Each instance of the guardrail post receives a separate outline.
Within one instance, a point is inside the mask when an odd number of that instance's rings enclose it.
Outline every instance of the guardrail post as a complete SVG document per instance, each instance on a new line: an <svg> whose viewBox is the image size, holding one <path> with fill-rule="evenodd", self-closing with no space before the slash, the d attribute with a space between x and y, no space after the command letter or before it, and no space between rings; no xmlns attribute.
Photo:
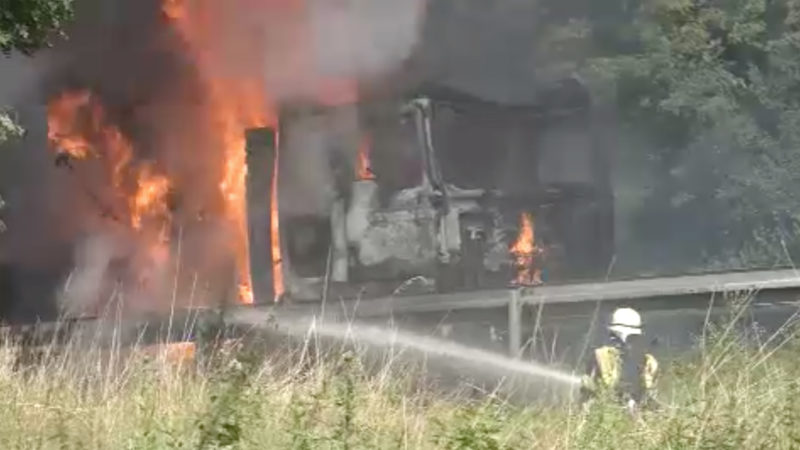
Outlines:
<svg viewBox="0 0 800 450"><path fill-rule="evenodd" d="M508 316L508 331L509 357L516 358L520 357L521 347L521 313L522 307L519 289L513 289L510 294Z"/></svg>

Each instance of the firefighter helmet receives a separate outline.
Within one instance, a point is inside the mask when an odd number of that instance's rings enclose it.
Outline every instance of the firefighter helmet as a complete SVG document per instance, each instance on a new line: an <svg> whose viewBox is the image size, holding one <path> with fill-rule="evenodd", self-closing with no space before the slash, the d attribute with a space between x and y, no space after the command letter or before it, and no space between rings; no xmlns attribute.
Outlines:
<svg viewBox="0 0 800 450"><path fill-rule="evenodd" d="M624 339L626 337L632 335L638 335L642 334L642 322L640 314L635 310L631 308L619 308L613 312L609 330L619 335Z"/></svg>

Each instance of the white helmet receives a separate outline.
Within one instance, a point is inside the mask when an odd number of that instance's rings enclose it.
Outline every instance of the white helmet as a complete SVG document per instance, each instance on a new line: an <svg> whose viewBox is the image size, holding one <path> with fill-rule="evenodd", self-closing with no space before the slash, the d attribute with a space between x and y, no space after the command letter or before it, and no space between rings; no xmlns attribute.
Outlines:
<svg viewBox="0 0 800 450"><path fill-rule="evenodd" d="M635 310L631 308L619 308L613 312L610 325L609 330L617 335L624 340L631 335L642 335L642 322L640 314Z"/></svg>

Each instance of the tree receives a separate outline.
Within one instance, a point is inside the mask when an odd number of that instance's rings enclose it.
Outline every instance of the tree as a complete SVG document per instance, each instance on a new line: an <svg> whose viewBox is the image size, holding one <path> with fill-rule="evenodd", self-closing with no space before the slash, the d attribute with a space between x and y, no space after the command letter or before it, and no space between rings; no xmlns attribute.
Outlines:
<svg viewBox="0 0 800 450"><path fill-rule="evenodd" d="M600 3L584 0L544 0L548 30L542 41L551 55L555 51L576 63L593 90L597 101L614 105L619 114L621 133L627 140L618 147L619 160L626 166L622 177L639 177L634 183L632 224L641 252L666 264L670 259L675 270L685 270L687 263L707 268L712 263L727 261L740 266L786 264L788 258L800 255L800 145L800 0L608 0ZM756 246L762 254L753 255Z"/></svg>
<svg viewBox="0 0 800 450"><path fill-rule="evenodd" d="M738 261L738 265L773 264L800 250L794 234L800 219L800 200L794 193L800 189L800 93L800 3L793 0L674 0L643 3L640 8L637 51L610 58L616 72L617 100L626 121L646 136L657 186L640 214L640 228L651 241L673 234L675 241L669 247L701 260L743 256L741 252L756 238L774 237L778 252L763 260ZM676 233L675 227L687 230Z"/></svg>
<svg viewBox="0 0 800 450"><path fill-rule="evenodd" d="M66 23L72 18L73 10L73 0L0 0L0 51L7 55L14 51L27 55L31 55L37 50L51 45L54 38L63 36L63 29ZM23 131L8 110L0 109L0 144L12 137L22 136Z"/></svg>
<svg viewBox="0 0 800 450"><path fill-rule="evenodd" d="M6 54L16 51L29 55L41 48L50 46L54 37L63 35L63 27L72 18L73 10L73 0L0 0L0 50Z"/></svg>

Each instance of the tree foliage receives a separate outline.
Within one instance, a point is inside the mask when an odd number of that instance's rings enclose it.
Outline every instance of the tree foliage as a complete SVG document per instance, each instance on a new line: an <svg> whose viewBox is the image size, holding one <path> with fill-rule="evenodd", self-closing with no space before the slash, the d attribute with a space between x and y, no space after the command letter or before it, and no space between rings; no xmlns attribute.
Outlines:
<svg viewBox="0 0 800 450"><path fill-rule="evenodd" d="M622 132L633 137L617 150L627 171L633 161L647 182L640 186L640 202L634 212L633 228L649 249L681 266L689 260L702 265L736 256L737 264L768 265L800 253L795 235L800 214L800 134L800 0L608 0L594 5L577 0L558 7L565 11L551 36L566 36L556 48L568 54L583 53L581 69L595 89L597 99L613 104L619 113ZM755 240L776 244L776 251L764 254L759 260L741 261L742 253ZM586 29L582 34L563 30Z"/></svg>
<svg viewBox="0 0 800 450"><path fill-rule="evenodd" d="M63 26L72 18L73 10L73 0L0 0L0 51L6 55L16 51L26 55L30 55L37 50L51 45L53 36L63 36ZM0 144L12 138L19 137L23 134L23 130L10 112L6 110L0 109Z"/></svg>
<svg viewBox="0 0 800 450"><path fill-rule="evenodd" d="M25 133L23 129L9 112L0 110L0 143L15 137L21 137Z"/></svg>
<svg viewBox="0 0 800 450"><path fill-rule="evenodd" d="M50 45L54 36L60 35L65 24L71 19L73 11L73 0L0 0L0 50L7 54L14 50L29 55L39 49Z"/></svg>

